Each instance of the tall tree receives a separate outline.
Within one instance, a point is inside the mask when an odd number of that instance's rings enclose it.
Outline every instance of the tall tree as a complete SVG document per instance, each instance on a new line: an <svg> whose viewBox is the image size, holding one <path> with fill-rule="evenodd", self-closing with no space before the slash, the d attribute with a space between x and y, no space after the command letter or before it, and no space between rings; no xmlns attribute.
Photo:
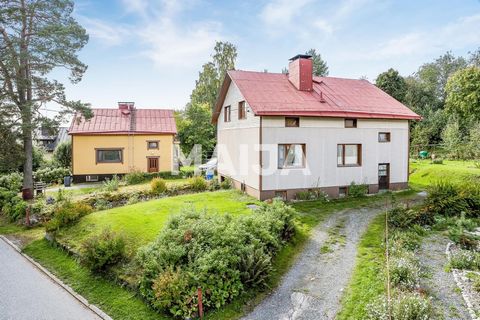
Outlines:
<svg viewBox="0 0 480 320"><path fill-rule="evenodd" d="M38 110L43 103L54 102L64 107L62 115L66 112L75 110L84 114L87 118L91 116L91 112L87 105L79 101L69 101L66 97L63 84L49 77L50 72L56 68L64 68L70 71L70 82L75 83L79 82L88 67L78 59L77 52L87 44L88 38L85 29L80 26L72 16L75 4L70 0L0 0L0 101L7 102L0 105L7 112L19 120L24 152L23 187L26 191L25 195L32 195L33 184L32 169L32 134L37 121L41 116Z"/></svg>
<svg viewBox="0 0 480 320"><path fill-rule="evenodd" d="M317 53L316 49L312 48L306 52L307 55L311 55L312 56L313 64L313 75L316 76L328 76L329 72L327 64L322 58L320 53Z"/></svg>
<svg viewBox="0 0 480 320"><path fill-rule="evenodd" d="M480 68L473 66L459 71L452 75L448 81L446 88L446 92L447 96L446 101L446 111L452 115L457 115L467 120L480 121Z"/></svg>
<svg viewBox="0 0 480 320"><path fill-rule="evenodd" d="M401 76L397 70L391 68L383 73L379 74L376 80L376 86L378 87L399 101L404 103L407 87L405 79Z"/></svg>
<svg viewBox="0 0 480 320"><path fill-rule="evenodd" d="M199 74L199 78L191 95L191 104L208 104L212 110L216 101L217 94L227 71L235 69L235 63L237 56L237 51L235 46L228 42L216 42L216 43L212 57L212 61L206 63L202 66L202 70Z"/></svg>

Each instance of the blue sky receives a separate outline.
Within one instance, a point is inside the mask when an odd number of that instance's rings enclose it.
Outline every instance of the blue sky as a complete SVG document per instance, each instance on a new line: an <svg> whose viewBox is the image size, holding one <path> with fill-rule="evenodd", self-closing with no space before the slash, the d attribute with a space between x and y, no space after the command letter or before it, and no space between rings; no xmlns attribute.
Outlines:
<svg viewBox="0 0 480 320"><path fill-rule="evenodd" d="M317 49L328 63L331 76L354 78L365 76L373 82L378 74L393 66L405 76L415 72L422 63L431 61L449 49L456 55L464 55L480 46L480 0L439 1L349 0L325 1L293 0L235 1L179 0L76 0L75 17L90 33L90 40L79 56L89 67L81 83L74 85L66 85L69 98L90 102L93 107L115 107L117 101L134 101L139 108L182 108L188 100L202 64L209 60L216 40L230 41L236 45L238 52L237 69L278 72L287 65L288 58L312 48Z"/></svg>

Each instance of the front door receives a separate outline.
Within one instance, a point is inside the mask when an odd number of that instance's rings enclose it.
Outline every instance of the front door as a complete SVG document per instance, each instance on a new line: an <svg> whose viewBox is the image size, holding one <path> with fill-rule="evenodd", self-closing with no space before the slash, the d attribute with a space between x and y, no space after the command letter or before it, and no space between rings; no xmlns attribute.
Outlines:
<svg viewBox="0 0 480 320"><path fill-rule="evenodd" d="M389 164L387 163L382 163L384 164L379 164L378 169L378 178L379 178L378 182L379 186L379 190L388 190L389 188L390 179L389 178Z"/></svg>
<svg viewBox="0 0 480 320"><path fill-rule="evenodd" d="M147 164L148 172L158 172L159 170L159 157L148 157L147 160Z"/></svg>

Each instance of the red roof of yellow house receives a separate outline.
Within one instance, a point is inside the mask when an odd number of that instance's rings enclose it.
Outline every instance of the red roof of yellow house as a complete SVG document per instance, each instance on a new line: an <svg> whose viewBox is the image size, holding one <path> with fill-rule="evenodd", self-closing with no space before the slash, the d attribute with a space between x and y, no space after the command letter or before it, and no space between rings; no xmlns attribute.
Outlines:
<svg viewBox="0 0 480 320"><path fill-rule="evenodd" d="M154 133L163 134L176 134L177 132L173 110L161 109L138 109L121 106L117 109L92 109L94 115L91 119L85 120L81 115L75 115L73 119L69 130L69 134L127 134L132 133L141 134L139 133L148 134Z"/></svg>

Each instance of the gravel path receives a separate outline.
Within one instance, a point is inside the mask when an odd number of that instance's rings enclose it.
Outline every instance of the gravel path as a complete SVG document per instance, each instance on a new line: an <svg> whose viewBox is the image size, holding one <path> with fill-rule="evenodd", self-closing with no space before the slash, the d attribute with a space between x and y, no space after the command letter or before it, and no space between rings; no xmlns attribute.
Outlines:
<svg viewBox="0 0 480 320"><path fill-rule="evenodd" d="M439 314L443 315L443 320L464 319L471 319L460 292L457 287L452 274L444 270L447 263L447 258L445 253L446 247L449 241L446 237L435 234L423 240L419 255L423 266L426 267L430 277L422 279L421 285L433 296L433 303Z"/></svg>
<svg viewBox="0 0 480 320"><path fill-rule="evenodd" d="M66 291L55 283L48 277L36 268L22 256L0 238L0 320L9 319L35 320L40 319L57 320L74 320L78 319L87 320L101 319L82 304Z"/></svg>
<svg viewBox="0 0 480 320"><path fill-rule="evenodd" d="M309 242L293 266L284 277L280 286L243 319L278 319L282 320L305 319L334 319L340 307L340 300L344 289L347 285L354 267L358 241L372 219L381 212L381 208L362 208L358 209L348 209L332 215L315 229Z"/></svg>

